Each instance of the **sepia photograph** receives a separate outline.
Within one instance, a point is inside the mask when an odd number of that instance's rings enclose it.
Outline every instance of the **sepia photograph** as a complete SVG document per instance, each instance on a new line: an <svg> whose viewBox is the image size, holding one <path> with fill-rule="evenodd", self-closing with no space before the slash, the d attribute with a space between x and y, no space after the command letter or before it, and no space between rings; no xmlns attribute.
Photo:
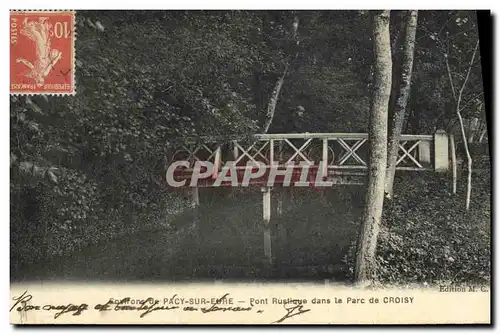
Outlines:
<svg viewBox="0 0 500 334"><path fill-rule="evenodd" d="M489 11L454 10L10 10L10 323L105 323L106 318L84 318L87 313L105 311L111 304L121 317L108 321L128 323L157 315L159 323L180 323L174 311L201 315L191 323L244 323L242 313L263 314L255 323L350 323L349 317L334 319L315 313L312 304L329 304L363 310L362 323L397 323L396 314L377 317L365 304L380 303L377 307L408 307L401 319L413 312L411 307L427 308L417 292L443 296L443 306L461 297L481 300L481 306L463 302L464 313L475 309L481 317L468 320L449 310L445 323L490 323L492 168L490 158L492 136L491 75L491 15ZM172 292L131 295L119 290L143 285L169 288ZM258 295L260 284L282 287L306 285L312 290L292 288L272 295ZM352 294L312 294L333 287L353 290ZM180 292L194 284L204 290L184 298ZM94 304L90 285L107 287ZM415 323L440 323L432 314L423 315ZM265 305L279 308L275 317L266 317ZM239 298L223 289L241 285ZM439 305L429 296L426 305ZM367 290L381 295L363 295Z"/></svg>

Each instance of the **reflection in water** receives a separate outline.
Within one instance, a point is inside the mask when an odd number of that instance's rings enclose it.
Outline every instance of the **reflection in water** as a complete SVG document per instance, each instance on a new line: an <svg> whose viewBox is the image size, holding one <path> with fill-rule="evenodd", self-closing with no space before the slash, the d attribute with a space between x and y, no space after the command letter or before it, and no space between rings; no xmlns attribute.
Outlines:
<svg viewBox="0 0 500 334"><path fill-rule="evenodd" d="M271 222L273 255L275 259L273 266L267 265L264 257L263 240L261 194L258 188L254 193L248 189L241 191L237 189L225 190L204 189L200 194L202 204L200 208L198 225L195 229L192 224L194 215L191 211L177 218L169 228L145 231L92 246L68 257L24 267L11 272L12 280L51 280L55 279L105 281L181 281L221 279L243 281L264 279L319 280L327 279L344 280L345 276L341 269L341 260L356 235L358 222L362 207L362 189L358 187L336 187L328 190L324 196L314 189L289 189L284 197L282 217L276 216L276 206L278 198L278 189L273 194L273 210Z"/></svg>

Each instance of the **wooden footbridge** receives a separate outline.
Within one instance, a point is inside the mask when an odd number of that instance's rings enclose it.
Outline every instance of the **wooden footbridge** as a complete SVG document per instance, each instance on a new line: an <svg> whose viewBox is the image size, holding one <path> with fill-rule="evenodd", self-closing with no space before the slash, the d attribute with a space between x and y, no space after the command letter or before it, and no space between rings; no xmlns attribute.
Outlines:
<svg viewBox="0 0 500 334"><path fill-rule="evenodd" d="M193 206L195 210L199 205L198 187L239 186L261 186L263 197L264 247L266 258L272 263L271 240L269 225L271 217L271 189L276 185L321 187L339 185L363 185L367 175L369 156L369 137L367 133L292 133L290 134L258 134L249 139L234 140L220 140L210 139L194 140L172 152L169 161L168 171L176 182L176 187L191 189ZM449 161L452 138L445 131L439 130L435 134L423 135L401 135L400 139L396 170L415 172L433 171L438 172L447 171L450 165ZM256 173L256 166L264 167L264 171L244 183L245 173ZM454 162L454 150L451 148L451 157ZM212 168L206 167L205 162L209 162Z"/></svg>

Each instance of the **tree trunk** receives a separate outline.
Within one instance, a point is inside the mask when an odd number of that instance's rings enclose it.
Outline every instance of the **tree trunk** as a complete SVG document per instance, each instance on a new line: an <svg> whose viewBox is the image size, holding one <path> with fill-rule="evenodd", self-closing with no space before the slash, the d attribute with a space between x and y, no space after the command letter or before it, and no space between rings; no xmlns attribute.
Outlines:
<svg viewBox="0 0 500 334"><path fill-rule="evenodd" d="M288 71L291 61L289 61L285 64L285 68L282 74L278 79L275 85L267 107L266 118L264 123L262 132L267 133L272 123L274 116L276 107L281 89ZM295 16L293 25L292 30L292 40L296 41L297 32L299 24L299 20L298 16ZM298 44L298 41L295 43Z"/></svg>
<svg viewBox="0 0 500 334"><path fill-rule="evenodd" d="M456 194L457 176L457 169L456 152L456 148L453 134L449 135L450 141L451 154L452 162L452 190L453 194Z"/></svg>
<svg viewBox="0 0 500 334"><path fill-rule="evenodd" d="M405 36L406 26L406 21L403 17L399 23L399 29L396 31L393 43L391 44L392 66L391 93L389 103L388 117L389 121L388 126L390 127L399 92L399 89L401 77L403 56L403 49ZM398 15L395 16L398 18Z"/></svg>
<svg viewBox="0 0 500 334"><path fill-rule="evenodd" d="M279 95L290 65L292 61L285 63L285 68L282 74L277 81L274 88L269 102L267 107L266 118L263 128L262 132L267 134L274 118L275 111L278 100ZM299 23L299 17L295 15L292 30L292 36L291 40L295 41L298 46L297 34ZM285 199L285 191L290 191L284 187L281 187L281 191L278 193L277 206L282 210ZM297 58L298 54L297 52L294 58ZM286 241L286 233L284 237ZM281 214L278 215L281 216Z"/></svg>
<svg viewBox="0 0 500 334"><path fill-rule="evenodd" d="M406 115L406 110L408 99L410 92L414 53L415 39L418 16L418 10L409 11L406 23L404 39L402 49L401 73L399 79L397 89L395 107L392 113L391 132L389 137L388 148L388 154L387 173L385 183L385 190L387 198L392 198L393 194L393 184L399 148L399 139L401 135Z"/></svg>
<svg viewBox="0 0 500 334"><path fill-rule="evenodd" d="M369 129L370 151L368 182L365 207L363 215L361 232L358 241L355 276L356 282L363 284L373 279L375 271L375 255L384 199L384 187L387 159L387 138L388 106L391 88L391 76L392 68L389 25L390 10L374 12L372 20L374 59L374 82L370 110L370 125Z"/></svg>
<svg viewBox="0 0 500 334"><path fill-rule="evenodd" d="M445 55L445 63L447 68L448 74L453 96L456 100L456 111L457 117L459 121L461 131L462 139L467 158L467 179L466 202L466 210L468 210L470 206L470 202L472 185L472 158L470 153L466 135L464 122L461 113L462 110L460 105L462 100L464 90L467 84L474 62L475 58L479 45L479 39L475 46L475 48L470 61L466 76L457 95L455 89L453 83L451 71L449 65L448 59L448 55Z"/></svg>
<svg viewBox="0 0 500 334"><path fill-rule="evenodd" d="M472 160L468 146L463 120L461 113L459 109L459 104L457 104L457 116L459 119L462 136L462 139L464 147L466 152L467 158L467 179L466 202L466 210L468 210L470 206L471 191L472 183L471 185L472 171Z"/></svg>
<svg viewBox="0 0 500 334"><path fill-rule="evenodd" d="M267 133L270 127L273 120L276 107L278 100L279 94L288 70L288 65L286 65L283 74L280 76L275 85L269 102L267 107L266 118L263 128L263 133Z"/></svg>

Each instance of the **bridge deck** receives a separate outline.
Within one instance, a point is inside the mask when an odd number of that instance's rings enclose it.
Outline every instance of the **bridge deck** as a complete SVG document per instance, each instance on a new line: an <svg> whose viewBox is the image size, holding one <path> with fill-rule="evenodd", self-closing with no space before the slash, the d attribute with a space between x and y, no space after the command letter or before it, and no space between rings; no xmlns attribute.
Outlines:
<svg viewBox="0 0 500 334"><path fill-rule="evenodd" d="M323 181L329 181L335 184L362 184L366 174L369 158L369 139L367 133L293 133L291 134L259 134L250 139L242 140L219 141L212 139L204 139L200 141L193 141L176 150L170 157L170 164L184 160L184 165L169 170L176 182L187 180L182 186L200 186L204 187L221 186L242 185L246 173L256 173L256 165L266 168L263 174L249 180L248 184L263 185L268 183L272 168L282 171L289 169L291 184L307 180L309 186L316 186ZM448 169L448 135L438 130L435 135L404 135L400 137L396 170L421 171L435 170L439 171ZM282 184L286 178L278 173L272 184ZM303 172L300 164L308 165L308 172ZM198 182L191 182L194 178Z"/></svg>

